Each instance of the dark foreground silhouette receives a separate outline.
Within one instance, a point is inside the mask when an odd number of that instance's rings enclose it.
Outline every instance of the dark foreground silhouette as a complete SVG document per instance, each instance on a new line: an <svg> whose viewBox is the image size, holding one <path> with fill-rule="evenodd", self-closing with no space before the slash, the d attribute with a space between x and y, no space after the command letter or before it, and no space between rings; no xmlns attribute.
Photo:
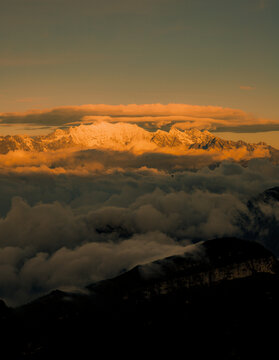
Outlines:
<svg viewBox="0 0 279 360"><path fill-rule="evenodd" d="M85 294L66 293L58 290L26 305L13 309L6 306L4 302L0 302L1 340L2 359L45 359L73 357L77 359L99 359L109 356L133 359L138 358L169 356L173 358L198 359L213 357L213 359L250 359L261 356L265 359L270 359L276 356L278 344L279 304L279 280L278 263L273 254L257 243L235 239L218 239L198 244L196 248L184 256L174 256L146 265L137 267L115 278L89 285Z"/></svg>

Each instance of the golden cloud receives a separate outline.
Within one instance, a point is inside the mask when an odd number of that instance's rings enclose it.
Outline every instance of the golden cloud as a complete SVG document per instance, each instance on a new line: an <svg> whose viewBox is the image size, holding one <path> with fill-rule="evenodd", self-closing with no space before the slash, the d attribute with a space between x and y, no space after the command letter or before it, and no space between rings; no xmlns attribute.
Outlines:
<svg viewBox="0 0 279 360"><path fill-rule="evenodd" d="M239 109L226 108L215 106L201 106L182 104L171 104L166 105L160 104L151 104L107 105L103 104L59 107L48 109L19 112L0 113L0 124L4 125L9 124L31 124L51 126L69 126L74 124L91 123L98 121L139 123L145 127L162 127L168 125L173 125L174 123L181 128L185 128L196 127L202 129L211 129L231 127L238 128L245 126L249 126L253 127L253 131L259 131L254 129L258 126L262 132L270 128L279 128L279 121L275 120L260 118L252 114Z"/></svg>

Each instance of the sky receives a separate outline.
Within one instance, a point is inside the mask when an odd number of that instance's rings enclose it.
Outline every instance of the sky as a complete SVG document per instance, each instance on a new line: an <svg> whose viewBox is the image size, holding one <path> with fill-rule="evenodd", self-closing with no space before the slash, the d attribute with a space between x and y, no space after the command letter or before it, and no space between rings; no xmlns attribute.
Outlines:
<svg viewBox="0 0 279 360"><path fill-rule="evenodd" d="M33 113L34 108L49 114L53 109L93 104L127 105L132 104L181 104L201 106L215 106L243 112L252 119L249 128L236 128L234 124L212 129L225 138L255 142L264 141L279 148L279 134L276 129L279 124L278 96L279 92L279 50L278 41L279 25L278 20L279 2L275 0L72 0L0 0L0 135L23 133L31 135L47 133L54 128L46 121L18 126L14 120L10 126L8 113L17 113L21 119L22 112ZM253 120L262 119L270 121L270 125L252 128Z"/></svg>
<svg viewBox="0 0 279 360"><path fill-rule="evenodd" d="M70 0L0 0L0 112L20 111L32 108L49 108L62 105L103 104L183 103L197 105L211 105L238 108L261 116L278 119L279 70L278 21L279 2L274 0Z"/></svg>

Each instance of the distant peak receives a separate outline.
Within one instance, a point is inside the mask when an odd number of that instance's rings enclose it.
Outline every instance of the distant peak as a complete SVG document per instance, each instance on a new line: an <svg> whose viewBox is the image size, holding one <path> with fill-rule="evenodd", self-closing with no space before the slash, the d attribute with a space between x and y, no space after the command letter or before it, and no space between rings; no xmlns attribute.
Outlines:
<svg viewBox="0 0 279 360"><path fill-rule="evenodd" d="M64 130L58 129L46 136L37 136L31 137L18 135L5 137L0 137L0 153L4 154L10 151L22 150L27 151L53 151L68 148L94 149L118 151L129 151L137 153L151 152L155 151L159 152L170 153L187 154L187 150L200 150L207 151L211 150L220 152L224 150L243 149L243 153L253 157L253 152L260 150L256 153L266 157L271 157L270 146L263 144L248 144L240 141L236 142L222 139L217 137L206 130L201 130L197 128L191 128L183 130L173 125L170 130L166 131L159 129L155 132L148 131L137 124L122 122L114 123L103 121L90 124L83 124L69 128Z"/></svg>

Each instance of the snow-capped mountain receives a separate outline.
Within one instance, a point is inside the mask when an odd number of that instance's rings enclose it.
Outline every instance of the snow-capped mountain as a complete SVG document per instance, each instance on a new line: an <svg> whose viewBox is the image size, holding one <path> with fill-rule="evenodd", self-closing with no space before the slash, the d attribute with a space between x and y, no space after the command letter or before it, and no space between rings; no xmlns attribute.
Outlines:
<svg viewBox="0 0 279 360"><path fill-rule="evenodd" d="M181 154L191 149L198 149L219 151L243 148L247 152L252 153L258 150L265 151L267 156L272 152L273 148L264 143L253 144L249 144L242 141L231 141L222 139L205 130L203 131L195 128L183 131L176 128L172 127L169 132L161 130L154 132L148 131L134 124L124 123L111 123L104 122L88 125L82 125L64 130L58 129L50 134L45 136L38 136L30 137L25 135L5 136L0 137L0 153L5 154L11 151L19 150L30 151L48 151L68 148L91 149L140 152L153 151L174 152L177 150Z"/></svg>

